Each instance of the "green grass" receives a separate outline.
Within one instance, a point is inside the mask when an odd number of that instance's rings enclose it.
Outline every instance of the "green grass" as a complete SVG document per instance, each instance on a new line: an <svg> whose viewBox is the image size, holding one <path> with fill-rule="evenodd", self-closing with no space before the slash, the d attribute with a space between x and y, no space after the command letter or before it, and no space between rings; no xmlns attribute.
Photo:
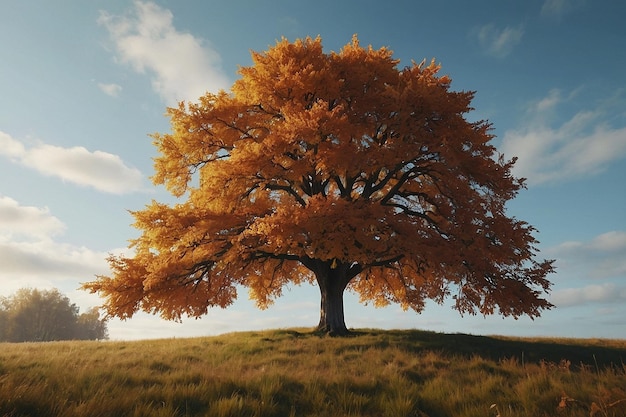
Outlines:
<svg viewBox="0 0 626 417"><path fill-rule="evenodd" d="M360 330L350 338L330 338L299 329L235 333L215 337L124 342L64 342L0 344L0 416L91 416L390 416L468 417L473 416L626 416L626 340L536 339L485 337L417 331Z"/></svg>

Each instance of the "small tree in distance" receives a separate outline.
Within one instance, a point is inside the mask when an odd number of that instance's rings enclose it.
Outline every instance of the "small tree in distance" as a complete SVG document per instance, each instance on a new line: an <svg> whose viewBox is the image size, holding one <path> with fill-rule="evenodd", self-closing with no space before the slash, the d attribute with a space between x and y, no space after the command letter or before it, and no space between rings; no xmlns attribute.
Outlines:
<svg viewBox="0 0 626 417"><path fill-rule="evenodd" d="M228 307L237 296L237 286L246 286L259 307L266 308L287 284L317 283L321 296L319 331L339 335L348 333L344 318L343 295L346 288L359 294L362 302L383 306L393 302L420 312L429 298L440 303L452 296L458 312L536 317L553 306L543 297L552 284L545 277L553 270L552 261L537 261L533 226L506 215L504 206L525 184L510 174L515 159L505 160L491 144L490 123L466 121L474 93L450 91L450 77L438 75L439 65L420 63L401 69L389 49L361 48L356 37L338 53L324 54L320 38L279 42L264 53L252 52L254 66L241 68L231 93L206 94L196 103L183 103L168 110L173 132L152 135L159 152L153 180L186 201L170 206L154 201L142 211L134 212L135 226L144 233L132 243L134 257L109 257L112 276L100 276L82 287L104 297L107 313L125 319L141 309L177 321L184 315L200 317L212 306Z"/></svg>
<svg viewBox="0 0 626 417"><path fill-rule="evenodd" d="M79 308L56 289L42 290L27 288L22 288L10 297L0 297L0 341L17 342L31 342L65 340L87 340L108 339L108 333L106 319L100 319L100 313L96 307L85 313L79 315Z"/></svg>
<svg viewBox="0 0 626 417"><path fill-rule="evenodd" d="M103 340L109 338L106 318L101 320L100 315L100 311L98 307L93 307L86 312L81 314L77 318L74 339L83 340Z"/></svg>

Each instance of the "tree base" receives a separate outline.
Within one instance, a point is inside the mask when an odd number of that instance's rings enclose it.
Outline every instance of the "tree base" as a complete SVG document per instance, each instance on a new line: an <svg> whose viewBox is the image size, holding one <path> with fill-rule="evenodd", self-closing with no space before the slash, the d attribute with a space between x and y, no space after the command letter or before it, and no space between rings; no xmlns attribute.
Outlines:
<svg viewBox="0 0 626 417"><path fill-rule="evenodd" d="M314 329L314 334L327 336L334 337L345 337L352 336L353 332L344 327L345 328L333 328L327 325L321 326L317 325L319 326Z"/></svg>

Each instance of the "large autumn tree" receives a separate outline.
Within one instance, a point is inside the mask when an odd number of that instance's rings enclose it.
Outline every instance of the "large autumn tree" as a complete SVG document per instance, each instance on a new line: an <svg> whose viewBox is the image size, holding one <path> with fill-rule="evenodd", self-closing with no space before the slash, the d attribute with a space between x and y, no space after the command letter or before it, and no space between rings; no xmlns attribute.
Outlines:
<svg viewBox="0 0 626 417"><path fill-rule="evenodd" d="M152 135L159 154L155 161L154 184L162 184L183 202L171 206L156 202L133 214L142 236L132 242L134 257L109 257L112 274L84 284L84 288L105 297L105 309L112 315L127 319L140 309L170 319L203 315L212 306L226 307L236 299L238 286L248 287L258 306L264 309L288 284L317 283L321 294L319 330L333 334L347 334L342 297L346 288L360 294L360 300L380 307L393 302L420 312L429 298L441 302L451 295L459 312L535 317L552 306L544 297L552 284L545 278L552 270L552 261L537 261L533 226L506 215L505 206L525 184L510 173L515 159L507 160L494 149L489 123L466 120L474 93L450 91L450 77L439 75L440 65L420 63L401 68L389 49L361 48L356 37L338 52L324 53L320 39L282 40L263 53L252 52L253 66L241 68L230 93L206 94L196 103L183 103L168 110L172 133Z"/></svg>

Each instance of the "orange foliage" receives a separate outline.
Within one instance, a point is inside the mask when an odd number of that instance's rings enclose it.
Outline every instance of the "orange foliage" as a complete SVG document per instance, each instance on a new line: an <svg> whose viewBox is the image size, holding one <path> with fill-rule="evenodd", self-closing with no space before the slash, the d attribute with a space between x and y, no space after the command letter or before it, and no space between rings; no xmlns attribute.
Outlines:
<svg viewBox="0 0 626 417"><path fill-rule="evenodd" d="M236 286L246 286L260 307L266 307L289 284L340 279L340 293L346 287L360 294L361 300L379 306L393 302L420 312L428 298L440 302L451 295L459 312L535 317L552 305L543 297L552 284L545 278L552 270L552 261L537 261L533 227L505 214L505 205L523 186L523 180L511 176L512 161L497 156L488 122L468 122L463 116L471 110L472 92L450 92L450 77L439 75L440 67L433 61L400 69L390 50L360 47L357 38L338 52L324 53L320 39L282 40L265 52L252 54L254 66L241 68L230 93L206 94L196 103L184 103L168 110L172 133L152 135L159 152L152 180L186 201L171 207L155 202L134 214L141 236L132 243L136 252L133 258L111 257L112 275L84 284L84 288L105 296L107 313L124 318L141 309L175 320L183 315L200 316L211 306L227 307L237 297Z"/></svg>

